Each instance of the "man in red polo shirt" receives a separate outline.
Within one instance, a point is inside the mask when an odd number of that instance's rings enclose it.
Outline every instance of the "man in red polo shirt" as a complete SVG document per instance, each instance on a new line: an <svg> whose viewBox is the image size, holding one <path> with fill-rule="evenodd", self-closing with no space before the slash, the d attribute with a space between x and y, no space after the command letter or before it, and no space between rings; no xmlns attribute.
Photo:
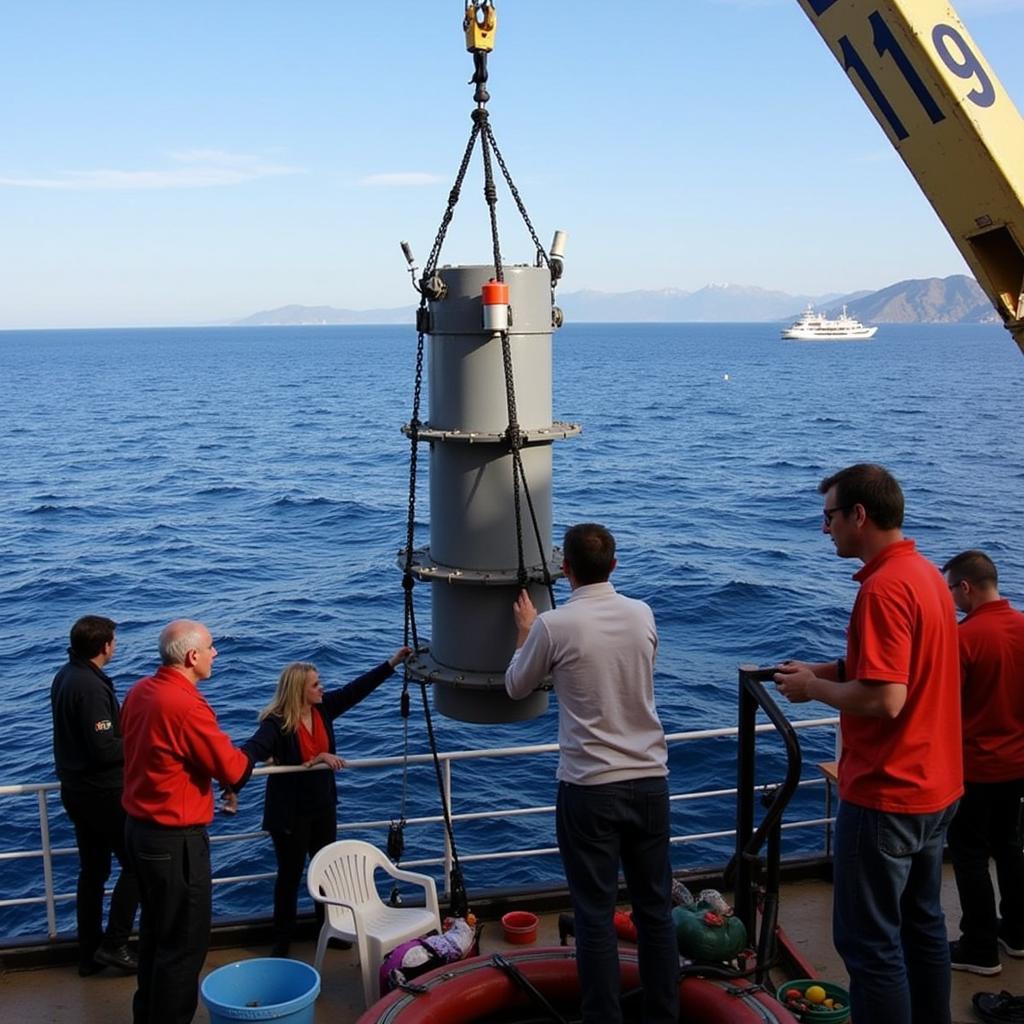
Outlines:
<svg viewBox="0 0 1024 1024"><path fill-rule="evenodd" d="M958 628L962 681L965 792L947 835L962 909L961 938L951 945L952 968L986 976L1001 972L999 946L1012 957L1024 957L1024 853L1022 849L1021 820L1024 789L1024 615L999 596L997 567L983 551L969 550L956 555L942 567L957 607L966 614ZM1000 897L999 916L989 869L990 858L995 861Z"/></svg>
<svg viewBox="0 0 1024 1024"><path fill-rule="evenodd" d="M162 631L159 642L162 664L155 674L136 683L125 698L121 716L125 761L123 803L127 816L127 849L139 880L140 907L138 987L133 1002L133 1024L189 1024L198 1003L198 977L207 952L211 920L211 875L207 827L214 815L213 779L234 791L244 785L253 770L251 760L220 730L213 710L198 691L198 683L209 678L217 652L208 628L191 620L175 620Z"/></svg>
<svg viewBox="0 0 1024 1024"><path fill-rule="evenodd" d="M853 577L861 584L848 625L846 657L827 663L786 662L774 677L782 694L795 703L817 699L841 711L842 750L839 765L840 804L835 825L833 936L849 972L852 1018L869 1024L909 1024L913 1021L950 1023L950 959L941 895L941 860L946 831L962 791L959 672L954 606L942 575L902 534L904 499L898 483L881 465L857 464L824 479L818 487L824 498L822 531L831 537L840 558L857 558L865 564Z"/></svg>

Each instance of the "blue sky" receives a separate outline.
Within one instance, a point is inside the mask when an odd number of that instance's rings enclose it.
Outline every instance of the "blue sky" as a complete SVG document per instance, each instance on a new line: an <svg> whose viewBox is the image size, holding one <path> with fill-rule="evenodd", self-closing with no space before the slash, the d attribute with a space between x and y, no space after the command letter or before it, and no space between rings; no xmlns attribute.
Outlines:
<svg viewBox="0 0 1024 1024"><path fill-rule="evenodd" d="M461 41L462 0L402 0L389 4L334 0L166 0L160 3L34 0L5 6L0 43L0 328L167 324L221 321L289 303L366 309L414 301L398 243L408 238L421 262L430 249L470 127L472 61ZM899 279L965 272L964 263L909 174L795 0L649 0L641 6L608 0L498 0L499 33L490 67L491 125L543 242L559 227L570 233L564 289L698 288L711 281L812 293L883 287ZM955 7L1018 108L1024 106L1024 70L1017 41L1024 0L960 0ZM445 263L486 262L491 249L476 160L444 251ZM531 259L531 247L506 192L498 202L506 260Z"/></svg>

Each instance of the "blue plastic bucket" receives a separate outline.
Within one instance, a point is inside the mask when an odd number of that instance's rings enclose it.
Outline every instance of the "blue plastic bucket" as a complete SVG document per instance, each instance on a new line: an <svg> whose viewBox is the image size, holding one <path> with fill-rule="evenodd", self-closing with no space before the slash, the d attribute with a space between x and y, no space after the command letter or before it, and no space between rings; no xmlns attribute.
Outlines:
<svg viewBox="0 0 1024 1024"><path fill-rule="evenodd" d="M320 976L314 968L300 961L281 958L256 958L226 965L211 972L201 983L201 995L210 1017L211 1024L227 1024L238 1021L274 1021L280 1024L313 1024L314 1016L313 1004L320 991Z"/></svg>

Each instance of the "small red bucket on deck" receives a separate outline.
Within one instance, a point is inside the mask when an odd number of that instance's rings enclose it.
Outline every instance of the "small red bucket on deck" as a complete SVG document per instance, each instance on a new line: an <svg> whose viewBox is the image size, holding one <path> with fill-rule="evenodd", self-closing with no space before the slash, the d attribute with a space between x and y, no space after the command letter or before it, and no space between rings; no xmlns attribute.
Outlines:
<svg viewBox="0 0 1024 1024"><path fill-rule="evenodd" d="M503 926L505 941L511 944L528 944L536 942L539 920L536 914L524 911L512 911L504 915L501 920Z"/></svg>

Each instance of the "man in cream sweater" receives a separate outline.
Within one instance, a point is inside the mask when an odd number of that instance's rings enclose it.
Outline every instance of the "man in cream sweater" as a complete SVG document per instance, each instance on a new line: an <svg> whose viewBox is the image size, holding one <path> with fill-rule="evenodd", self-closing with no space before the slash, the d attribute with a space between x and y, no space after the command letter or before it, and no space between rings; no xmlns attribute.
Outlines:
<svg viewBox="0 0 1024 1024"><path fill-rule="evenodd" d="M645 1024L675 1022L678 1018L678 954L671 913L670 827L665 734L655 710L653 671L658 640L653 614L644 602L619 595L608 580L616 565L614 536L602 526L588 522L571 527L565 535L563 570L573 592L564 606L539 614L524 590L514 604L518 645L506 672L505 687L511 699L523 699L549 675L558 700L560 753L556 818L558 841L573 904L584 1024L618 1024L621 1020L617 939L613 923L621 861L637 930Z"/></svg>

